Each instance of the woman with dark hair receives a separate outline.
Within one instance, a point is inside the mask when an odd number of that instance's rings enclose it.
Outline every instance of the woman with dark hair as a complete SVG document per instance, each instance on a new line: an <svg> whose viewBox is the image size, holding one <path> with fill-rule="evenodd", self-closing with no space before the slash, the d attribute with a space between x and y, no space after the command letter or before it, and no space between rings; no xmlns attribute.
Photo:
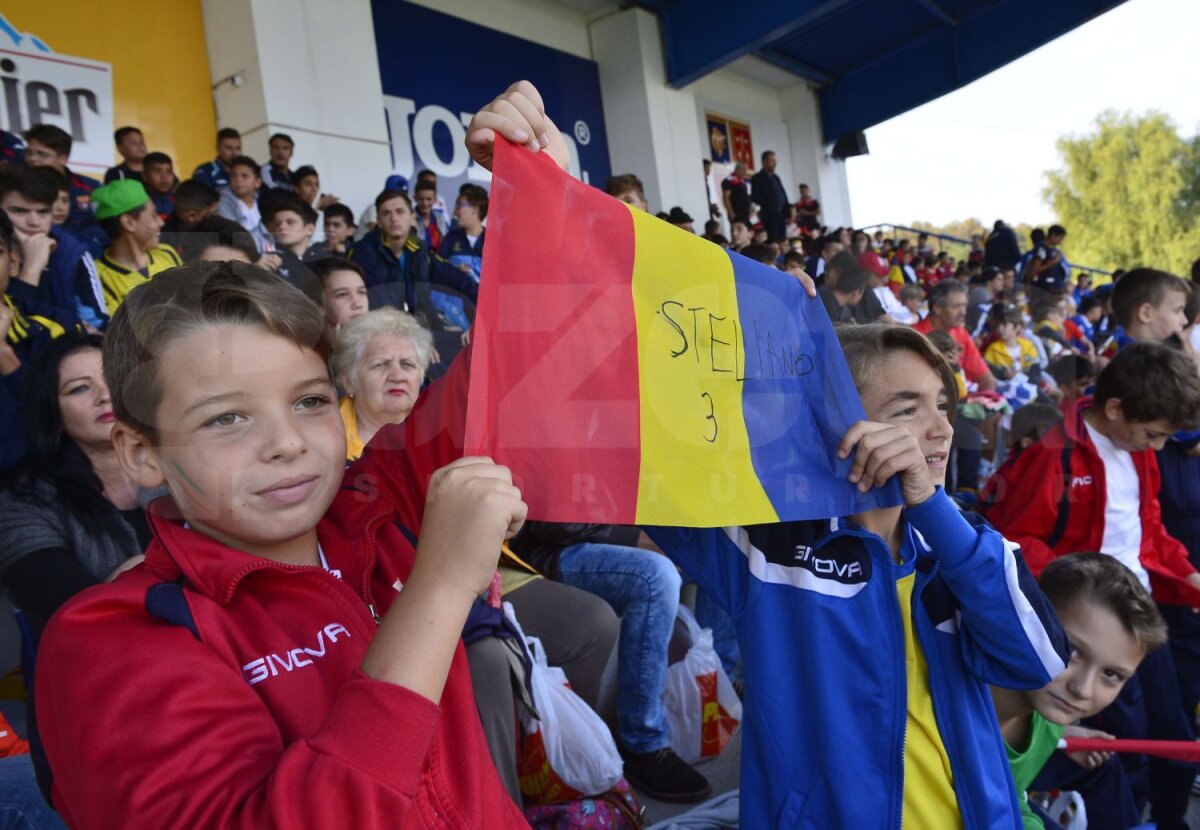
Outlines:
<svg viewBox="0 0 1200 830"><path fill-rule="evenodd" d="M32 363L27 373L24 411L29 452L0 495L0 583L25 614L36 638L53 612L75 594L137 563L150 535L136 486L123 474L109 437L113 421L109 393L101 371L101 338L95 335L67 334L49 343Z"/></svg>

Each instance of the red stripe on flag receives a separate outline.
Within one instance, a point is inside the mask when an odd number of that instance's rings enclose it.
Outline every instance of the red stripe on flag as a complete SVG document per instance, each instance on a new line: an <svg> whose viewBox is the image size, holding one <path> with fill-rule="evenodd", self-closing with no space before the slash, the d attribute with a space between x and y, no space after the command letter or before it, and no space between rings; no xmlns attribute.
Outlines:
<svg viewBox="0 0 1200 830"><path fill-rule="evenodd" d="M636 514L640 448L640 411L636 329L631 284L634 256L634 227L627 207L597 190L560 173L549 157L501 141L497 143L475 329L466 441L467 454L485 454L512 468L534 518L607 523L633 523Z"/></svg>

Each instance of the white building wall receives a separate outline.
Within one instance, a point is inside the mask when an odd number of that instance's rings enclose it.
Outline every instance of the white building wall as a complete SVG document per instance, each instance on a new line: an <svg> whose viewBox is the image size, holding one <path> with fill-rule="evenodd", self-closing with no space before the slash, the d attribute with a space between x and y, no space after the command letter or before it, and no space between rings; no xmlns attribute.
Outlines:
<svg viewBox="0 0 1200 830"><path fill-rule="evenodd" d="M276 131L290 134L296 143L292 167L310 163L319 170L323 192L335 194L358 212L379 192L391 166L373 24L369 0L338 0L337 4L318 0L202 0L210 65L214 84L238 74L244 84L220 83L214 91L218 123L242 131L244 151L262 163L268 161L267 138Z"/></svg>
<svg viewBox="0 0 1200 830"><path fill-rule="evenodd" d="M831 160L821 143L817 97L804 82L775 87L725 68L679 91L668 87L659 20L644 9L595 8L589 13L545 0L411 0L429 8L598 63L612 171L636 173L644 182L652 212L680 206L695 218L698 232L709 215L701 162L707 156L705 110L750 123L756 156L768 148L777 151L779 176L793 199L799 180L811 184L822 203L828 225L848 224L851 216L844 163ZM265 162L267 136L277 131L290 133L297 142L294 164L314 164L321 174L323 191L336 194L358 212L374 197L392 166L369 0L202 0L213 84L238 74L243 84L220 83L214 91L219 123L242 130L246 152ZM396 49L419 33L396 32ZM476 59L484 70L487 57L446 55L447 60ZM516 79L496 79L496 94ZM720 204L719 189L712 196Z"/></svg>

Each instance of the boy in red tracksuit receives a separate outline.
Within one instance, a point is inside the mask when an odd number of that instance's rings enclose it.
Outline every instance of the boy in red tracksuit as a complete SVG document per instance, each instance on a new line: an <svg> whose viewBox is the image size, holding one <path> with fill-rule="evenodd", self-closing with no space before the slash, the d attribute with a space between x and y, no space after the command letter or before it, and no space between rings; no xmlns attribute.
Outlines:
<svg viewBox="0 0 1200 830"><path fill-rule="evenodd" d="M490 762L460 636L468 610L490 583L500 543L520 528L526 509L508 471L484 458L458 458L469 354L422 398L406 423L383 428L359 461L344 471L345 435L327 365L326 325L311 300L273 274L241 263L221 262L173 269L129 293L105 335L104 366L117 419L112 438L126 475L141 488L166 485L171 494L148 511L155 535L143 565L78 595L52 618L42 639L36 672L36 723L52 776L52 802L72 828L519 828L527 825ZM477 162L489 167L494 135L526 141L565 164L565 147L529 85L522 82L487 107L468 131L468 145Z"/></svg>
<svg viewBox="0 0 1200 830"><path fill-rule="evenodd" d="M1053 559L1077 551L1096 551L1113 556L1133 572L1161 606L1200 608L1200 575L1190 563L1185 547L1164 530L1158 498L1160 479L1155 453L1175 431L1193 428L1200 420L1200 378L1191 359L1179 350L1157 343L1137 343L1124 348L1098 376L1094 397L1080 399L1062 424L1054 426L1010 464L1005 464L987 486L982 502L986 517L1008 538L1019 545L1036 575ZM1190 715L1184 712L1170 649L1163 649L1148 657L1116 702L1098 717L1102 728L1119 736L1185 740L1194 738ZM1194 766L1151 759L1148 791L1155 821L1160 828L1184 828Z"/></svg>

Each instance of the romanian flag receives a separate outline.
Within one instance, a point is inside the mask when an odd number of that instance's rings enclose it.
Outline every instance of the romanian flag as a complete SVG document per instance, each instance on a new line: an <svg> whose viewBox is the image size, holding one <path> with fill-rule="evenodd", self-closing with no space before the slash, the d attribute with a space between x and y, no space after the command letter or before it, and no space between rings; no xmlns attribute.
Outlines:
<svg viewBox="0 0 1200 830"><path fill-rule="evenodd" d="M511 468L534 518L552 521L709 527L840 516L900 501L896 488L861 494L847 480L850 462L835 458L841 435L865 414L823 305L789 275L732 253L627 205L561 172L549 157L498 140L475 329L466 428L466 454L488 455Z"/></svg>

